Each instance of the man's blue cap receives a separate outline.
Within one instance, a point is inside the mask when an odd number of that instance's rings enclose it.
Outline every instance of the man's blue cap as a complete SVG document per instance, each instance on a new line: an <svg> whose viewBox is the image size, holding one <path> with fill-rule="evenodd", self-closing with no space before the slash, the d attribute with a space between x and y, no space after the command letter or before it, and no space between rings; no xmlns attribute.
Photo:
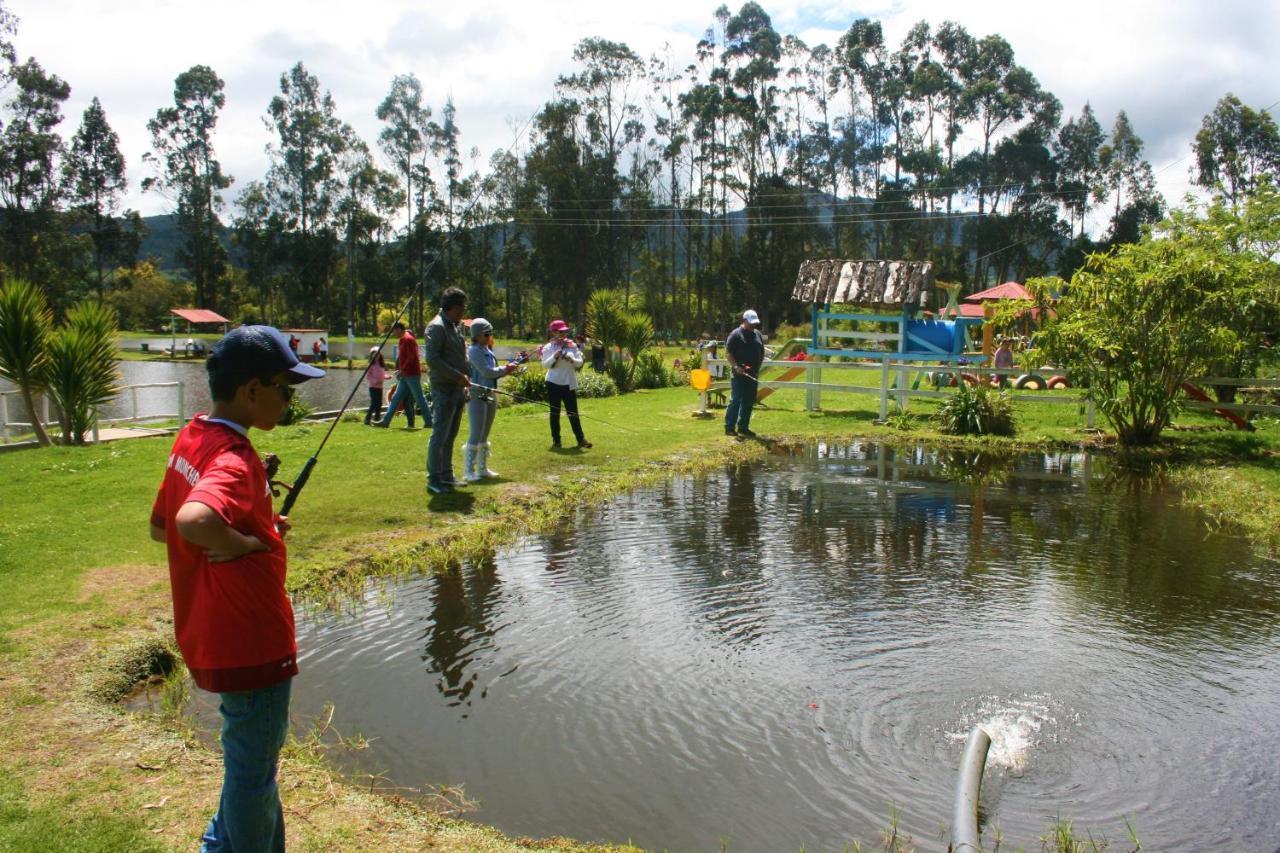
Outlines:
<svg viewBox="0 0 1280 853"><path fill-rule="evenodd" d="M242 325L232 330L215 343L211 351L210 359L229 366L238 374L268 377L280 371L289 371L291 384L325 376L324 371L300 361L289 345L287 338L276 328L263 325Z"/></svg>

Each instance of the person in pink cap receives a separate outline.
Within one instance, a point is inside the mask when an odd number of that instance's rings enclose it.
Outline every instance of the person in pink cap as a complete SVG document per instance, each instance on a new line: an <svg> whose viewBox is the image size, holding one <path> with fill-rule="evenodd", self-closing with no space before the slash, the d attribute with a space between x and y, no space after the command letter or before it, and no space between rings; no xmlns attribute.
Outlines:
<svg viewBox="0 0 1280 853"><path fill-rule="evenodd" d="M584 360L582 352L569 334L570 328L564 320L556 319L547 326L552 339L542 348L542 364L547 369L546 386L550 408L550 424L553 448L561 448L560 411L563 404L579 448L591 448L592 444L586 438L579 420L576 390L578 384L577 373L582 367Z"/></svg>

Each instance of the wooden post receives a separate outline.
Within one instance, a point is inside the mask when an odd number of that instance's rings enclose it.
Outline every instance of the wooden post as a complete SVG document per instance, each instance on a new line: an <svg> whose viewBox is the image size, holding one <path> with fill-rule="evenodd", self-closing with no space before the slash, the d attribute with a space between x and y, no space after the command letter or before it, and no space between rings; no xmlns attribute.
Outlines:
<svg viewBox="0 0 1280 853"><path fill-rule="evenodd" d="M0 393L0 430L2 430L4 444L10 443L10 436L8 416L7 394Z"/></svg>

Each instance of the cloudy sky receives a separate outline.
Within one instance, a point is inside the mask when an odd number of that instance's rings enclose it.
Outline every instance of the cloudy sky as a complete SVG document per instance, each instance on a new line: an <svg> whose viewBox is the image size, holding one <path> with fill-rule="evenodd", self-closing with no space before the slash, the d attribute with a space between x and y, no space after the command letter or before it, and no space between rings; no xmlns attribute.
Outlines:
<svg viewBox="0 0 1280 853"><path fill-rule="evenodd" d="M299 60L333 93L340 114L372 144L380 127L373 113L395 75L413 72L423 81L428 100L437 110L450 93L457 107L464 148L479 147L483 158L514 143L516 132L551 94L554 78L570 70L574 42L592 35L625 42L643 57L668 49L680 65L693 60L694 44L712 21L717 2L650 0L632 4L594 0L479 0L445 3L434 0L255 0L2 0L20 20L16 43L21 59L31 55L73 87L63 133L69 139L91 97L99 96L126 154L133 188L127 203L146 214L170 212L167 200L138 191L149 141L145 122L172 99L173 77L195 64L209 64L226 82L227 103L215 143L225 170L238 180L227 200L246 182L264 175L269 135L262 119L283 71ZM1273 59L1280 40L1280 3L1251 0L1082 0L1050 4L1003 0L761 0L779 33L799 35L808 45L831 44L858 17L880 19L893 46L915 21L957 20L976 36L999 32L1013 45L1016 55L1063 104L1065 118L1089 101L1106 129L1123 108L1144 142L1166 198L1177 201L1188 188L1189 146L1203 116L1225 92L1232 91L1253 107L1279 112L1280 64Z"/></svg>

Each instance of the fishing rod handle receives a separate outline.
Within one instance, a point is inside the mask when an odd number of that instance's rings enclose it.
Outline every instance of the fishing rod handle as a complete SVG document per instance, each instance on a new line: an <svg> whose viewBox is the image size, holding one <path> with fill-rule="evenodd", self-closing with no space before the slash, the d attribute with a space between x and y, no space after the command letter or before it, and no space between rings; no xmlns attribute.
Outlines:
<svg viewBox="0 0 1280 853"><path fill-rule="evenodd" d="M288 516L294 504L309 478L317 462L317 456L310 456L299 475L289 490L279 512L280 516Z"/></svg>

